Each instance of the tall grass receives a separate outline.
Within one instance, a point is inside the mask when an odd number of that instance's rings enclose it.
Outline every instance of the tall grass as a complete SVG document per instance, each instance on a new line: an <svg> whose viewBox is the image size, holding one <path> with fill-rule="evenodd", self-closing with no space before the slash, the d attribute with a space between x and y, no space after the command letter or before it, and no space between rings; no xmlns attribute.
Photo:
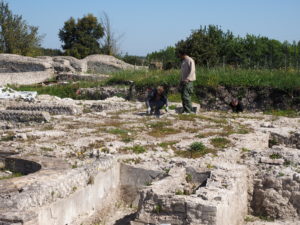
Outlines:
<svg viewBox="0 0 300 225"><path fill-rule="evenodd" d="M194 86L209 86L214 87L219 85L230 86L257 87L266 87L277 88L285 90L300 89L300 71L268 70L256 70L225 68L213 68L209 69L205 68L197 68L197 79ZM143 89L146 87L153 87L159 85L164 85L172 87L178 86L180 79L180 70L174 70L162 71L158 70L148 71L134 70L136 71L122 71L112 74L111 77L104 81L98 82L78 82L60 85L46 86L37 85L21 86L20 87L12 86L11 87L17 90L28 91L36 91L40 94L45 94L54 95L63 98L67 97L75 99L80 99L85 98L85 96L77 95L76 91L80 88L94 87L106 85L110 85L125 84L129 81L133 81L138 89Z"/></svg>
<svg viewBox="0 0 300 225"><path fill-rule="evenodd" d="M83 99L86 97L76 94L76 93L79 88L90 88L104 85L104 81L98 82L88 82L84 81L86 82L80 82L64 84L54 85L45 86L37 84L38 85L24 85L18 86L10 85L10 87L16 90L21 91L37 91L39 95L40 94L46 94L63 98Z"/></svg>
<svg viewBox="0 0 300 225"><path fill-rule="evenodd" d="M251 70L243 69L221 68L214 68L210 69L204 68L197 68L197 79L195 83L196 86L219 86L217 85L234 86L259 87L269 87L283 89L294 89L300 87L300 72L295 71L269 70ZM154 86L160 85L177 86L180 79L180 70L171 70L169 71L123 71L115 73L107 82L109 84L119 84L129 80L134 81L137 87Z"/></svg>

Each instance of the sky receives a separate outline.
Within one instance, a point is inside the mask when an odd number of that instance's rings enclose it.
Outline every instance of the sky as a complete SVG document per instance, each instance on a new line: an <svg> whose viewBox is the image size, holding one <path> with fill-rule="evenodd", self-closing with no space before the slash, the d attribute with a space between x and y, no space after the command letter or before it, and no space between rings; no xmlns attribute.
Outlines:
<svg viewBox="0 0 300 225"><path fill-rule="evenodd" d="M112 27L117 36L121 36L120 43L121 53L126 54L144 56L151 52L160 50L169 46L173 46L179 41L186 38L190 35L192 30L199 29L201 25L203 26L212 24L220 26L225 31L230 30L236 35L244 37L247 33L264 36L282 41L300 41L300 0L5 0L14 14L22 15L23 19L30 25L38 26L40 34L45 35L41 46L48 48L61 48L62 44L58 37L59 30L70 17L79 18L90 13L97 17L101 17L104 11L107 13L111 21Z"/></svg>

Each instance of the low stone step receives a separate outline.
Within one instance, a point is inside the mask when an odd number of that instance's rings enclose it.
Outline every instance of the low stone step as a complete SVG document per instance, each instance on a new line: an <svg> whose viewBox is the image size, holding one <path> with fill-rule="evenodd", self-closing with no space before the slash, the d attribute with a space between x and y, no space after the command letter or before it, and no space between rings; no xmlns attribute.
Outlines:
<svg viewBox="0 0 300 225"><path fill-rule="evenodd" d="M26 111L15 110L0 110L0 120L10 121L17 122L36 122L40 123L42 122L46 122L50 121L50 114L47 112Z"/></svg>

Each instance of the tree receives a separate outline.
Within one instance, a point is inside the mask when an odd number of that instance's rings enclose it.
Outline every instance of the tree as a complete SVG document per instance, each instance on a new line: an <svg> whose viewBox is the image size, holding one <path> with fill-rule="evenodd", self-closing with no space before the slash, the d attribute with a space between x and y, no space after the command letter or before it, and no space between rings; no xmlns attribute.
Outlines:
<svg viewBox="0 0 300 225"><path fill-rule="evenodd" d="M104 12L103 11L103 15L100 19L101 24L104 30L104 36L102 41L102 51L104 54L117 56L120 55L120 51L119 42L123 35L116 36L115 32L112 29L111 21L108 15Z"/></svg>
<svg viewBox="0 0 300 225"><path fill-rule="evenodd" d="M169 69L177 67L180 63L180 61L178 57L176 55L175 47L172 47L170 46L166 48L157 52L157 51L154 52L147 55L146 57L148 62L150 63L154 61L161 61L163 64L163 68L165 69Z"/></svg>
<svg viewBox="0 0 300 225"><path fill-rule="evenodd" d="M127 53L122 57L120 58L127 63L134 65L141 66L143 66L145 62L145 57L138 56L132 55L128 55L128 53Z"/></svg>
<svg viewBox="0 0 300 225"><path fill-rule="evenodd" d="M89 55L94 54L98 54L101 52L99 40L104 36L104 30L102 26L98 21L92 14L88 14L82 18L77 20L77 23L73 17L64 23L64 27L59 31L59 36L60 40L64 43L62 47L65 51L65 55L69 55L78 58L83 58Z"/></svg>
<svg viewBox="0 0 300 225"><path fill-rule="evenodd" d="M0 1L0 50L2 53L6 53L26 55L36 55L39 50L40 44L43 37L38 35L38 27L27 25L26 21L19 15L14 15L9 8L8 4L3 1Z"/></svg>

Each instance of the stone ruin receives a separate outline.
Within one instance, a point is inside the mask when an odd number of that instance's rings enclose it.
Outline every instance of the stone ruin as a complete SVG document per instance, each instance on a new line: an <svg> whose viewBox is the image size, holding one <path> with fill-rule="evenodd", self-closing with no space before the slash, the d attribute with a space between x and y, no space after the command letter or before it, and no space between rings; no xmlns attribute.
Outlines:
<svg viewBox="0 0 300 225"><path fill-rule="evenodd" d="M61 79L67 79L65 78L76 80L76 79L85 80L100 80L105 78L105 76L92 76L94 75L82 76L81 74L91 73L98 74L105 74L122 70L128 70L141 69L142 67L133 66L118 59L112 56L104 55L92 55L80 60L69 56L54 56L56 57L43 56L35 58L11 54L0 54L0 85L13 84L26 85L40 83L48 80L52 78L56 75L61 73L64 74L58 78ZM67 74L75 74L75 76L69 75Z"/></svg>
<svg viewBox="0 0 300 225"><path fill-rule="evenodd" d="M86 146L81 143L87 138L88 131L92 134L103 130L108 127L109 131L119 124L128 123L131 133L135 127L143 140L136 143L146 146L156 145L156 140L145 134L139 119L144 123L172 120L174 124L179 123L180 129L191 129L196 122L187 120L180 121L175 112L165 115L159 120L144 116L140 111L144 111L142 103L129 102L116 97L99 101L72 101L68 104L62 100L53 101L43 100L33 103L11 102L3 104L7 108L0 110L0 120L5 121L12 120L11 128L2 128L4 134L15 126L18 132L13 138L18 144L0 142L4 145L0 150L0 176L7 170L24 176L0 180L0 225L52 225L57 224L80 225L100 224L93 218L110 221L104 224L127 225L224 225L265 224L264 220L251 223L251 215L270 220L279 220L269 225L286 224L295 225L299 224L300 215L299 132L297 119L284 119L270 122L269 117L264 118L260 115L241 115L228 119L230 126L239 123L250 126L256 131L251 133L241 132L230 136L235 146L220 149L217 155L209 154L197 159L181 158L173 154L180 149L187 150L188 136L193 140L199 138L187 133L174 137L179 143L174 145L174 149L158 150L137 155L132 153L128 154L115 153L111 150L121 143L104 133L102 143L98 133L91 138L93 142ZM225 114L208 113L203 116L197 129L215 133L221 122L217 117ZM122 216L112 222L108 219L118 214L123 203L131 213ZM78 145L79 151L73 152L69 149ZM40 147L44 151L42 155L34 149ZM47 144L57 141L52 150ZM161 139L168 143L175 140ZM208 145L208 141L205 137L202 141ZM69 157L75 157L75 161L70 161ZM62 154L66 144L67 151ZM202 120L209 116L206 122ZM152 128L146 127L147 132ZM58 146L61 141L63 147ZM96 146L101 143L101 147Z"/></svg>

